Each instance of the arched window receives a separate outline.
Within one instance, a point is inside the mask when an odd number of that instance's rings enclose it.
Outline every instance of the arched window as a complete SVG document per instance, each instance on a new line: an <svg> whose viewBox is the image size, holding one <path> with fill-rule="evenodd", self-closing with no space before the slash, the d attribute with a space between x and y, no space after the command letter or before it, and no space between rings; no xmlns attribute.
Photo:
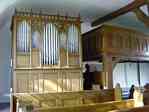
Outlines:
<svg viewBox="0 0 149 112"><path fill-rule="evenodd" d="M57 27L52 23L49 23L45 25L44 29L44 33L43 38L44 36L43 43L43 48L42 50L43 54L42 56L43 60L43 64L51 64L55 65L53 64L58 64L59 52L59 40Z"/></svg>
<svg viewBox="0 0 149 112"><path fill-rule="evenodd" d="M23 21L20 23L19 23L17 31L17 51L22 52L28 52L29 50L29 42L30 28L29 24L24 20L25 21Z"/></svg>
<svg viewBox="0 0 149 112"><path fill-rule="evenodd" d="M77 27L73 24L69 26L68 31L68 44L67 42L68 48L68 52L73 53L78 53L79 49L79 32Z"/></svg>

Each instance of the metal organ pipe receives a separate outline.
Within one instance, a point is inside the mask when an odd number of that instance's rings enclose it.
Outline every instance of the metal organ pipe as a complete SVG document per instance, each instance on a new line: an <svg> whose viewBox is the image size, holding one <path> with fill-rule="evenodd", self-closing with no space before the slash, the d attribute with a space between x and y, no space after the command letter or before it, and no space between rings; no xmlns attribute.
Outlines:
<svg viewBox="0 0 149 112"><path fill-rule="evenodd" d="M44 47L44 64L46 64L46 27L48 26L45 26L45 33L44 37L45 35L44 42L45 40Z"/></svg>
<svg viewBox="0 0 149 112"><path fill-rule="evenodd" d="M20 24L17 30L17 40L16 38L17 42L17 50L19 50L19 52L21 48L21 44L19 44L23 42L20 41Z"/></svg>
<svg viewBox="0 0 149 112"><path fill-rule="evenodd" d="M26 29L26 22L24 22L24 33L25 45L25 53L27 50L26 51L27 45L26 34L27 34Z"/></svg>
<svg viewBox="0 0 149 112"><path fill-rule="evenodd" d="M51 27L52 25L52 32L51 32L52 34L51 38L52 36L52 42L51 45L52 43L53 53L53 66L55 63L55 53L56 49L55 45L56 39L54 34L55 32L55 27L52 23Z"/></svg>
<svg viewBox="0 0 149 112"><path fill-rule="evenodd" d="M78 53L78 30L74 24L75 34L74 32L75 36L75 40L74 42L75 48L75 53Z"/></svg>
<svg viewBox="0 0 149 112"><path fill-rule="evenodd" d="M49 25L49 32L48 30L49 34L49 48L48 46L49 50L49 64L52 64L52 55L51 51L52 53L51 42L51 38L52 40L51 34L52 30L51 32L51 23L49 23L48 27Z"/></svg>
<svg viewBox="0 0 149 112"><path fill-rule="evenodd" d="M47 23L46 32L46 64L49 65L49 27Z"/></svg>
<svg viewBox="0 0 149 112"><path fill-rule="evenodd" d="M54 58L55 60L54 52L55 48L54 47L55 41L55 37L53 35L54 31L53 33L54 29L53 24L51 24L51 34L52 42L51 40L52 52L52 57L53 57L52 61L52 65L54 65L54 60L55 62Z"/></svg>
<svg viewBox="0 0 149 112"><path fill-rule="evenodd" d="M71 53L75 52L74 51L74 26L72 24L72 30L71 28L72 32L71 34L72 36L71 37L72 49Z"/></svg>
<svg viewBox="0 0 149 112"><path fill-rule="evenodd" d="M58 35L59 37L58 32L57 33L55 28L55 32L56 42L56 64L58 64L59 51L60 48L58 47L59 43L58 45L59 38Z"/></svg>
<svg viewBox="0 0 149 112"><path fill-rule="evenodd" d="M53 64L53 45L52 47L53 42L52 39L53 41L52 32L52 24L50 22L50 43L49 41L50 45L50 50L49 48L50 56L50 64Z"/></svg>
<svg viewBox="0 0 149 112"><path fill-rule="evenodd" d="M24 29L25 31L25 26L23 25L25 25L23 20L22 31L23 29L22 35L23 33L23 52L25 52L25 32Z"/></svg>
<svg viewBox="0 0 149 112"><path fill-rule="evenodd" d="M53 31L54 29L53 33L54 45L54 64L56 64L56 59L57 49L56 44L57 38L55 34L56 29L54 25L53 26Z"/></svg>
<svg viewBox="0 0 149 112"><path fill-rule="evenodd" d="M71 43L70 41L71 45L71 53L73 53L73 27L72 25L71 30L70 37L71 35L70 39Z"/></svg>
<svg viewBox="0 0 149 112"><path fill-rule="evenodd" d="M47 63L48 61L48 46L47 48L48 44L48 37L47 39L48 35L48 30L47 32L48 27L47 29L48 26L46 24L46 43L45 41L46 45L45 49L46 59L46 63L44 64L49 64Z"/></svg>
<svg viewBox="0 0 149 112"><path fill-rule="evenodd" d="M53 39L54 43L53 41L54 45L54 47L53 45L54 49L53 51L54 57L54 63L53 64L57 63L56 62L56 49L57 51L56 46L56 40L57 42L55 32L55 26L53 24L53 33L52 31L53 36L52 34Z"/></svg>
<svg viewBox="0 0 149 112"><path fill-rule="evenodd" d="M24 47L23 40L24 40L23 37L23 23L21 23L20 28L21 32L20 30L20 37L21 45L20 43L21 49L20 49L22 53L23 49L23 45Z"/></svg>
<svg viewBox="0 0 149 112"><path fill-rule="evenodd" d="M55 47L56 43L56 39L55 32L55 27L52 23L52 41L53 45L52 43L53 47L52 45L53 49L53 66L55 64L56 58L56 52L55 54L56 50L56 45Z"/></svg>
<svg viewBox="0 0 149 112"><path fill-rule="evenodd" d="M20 33L21 46L21 51L25 52L24 51L24 42L23 29L23 21L21 24L21 33L20 31L21 35Z"/></svg>
<svg viewBox="0 0 149 112"><path fill-rule="evenodd" d="M23 39L24 41L23 36L23 23L21 23L20 28L21 26L20 31L21 29L20 33L20 37L21 45L20 44L21 48L21 53L23 50L23 45L24 47L23 43Z"/></svg>
<svg viewBox="0 0 149 112"><path fill-rule="evenodd" d="M45 29L46 31L46 26L44 26L44 33L43 46L43 64L45 64L45 46L46 48L45 43L45 41L46 37L45 39L46 33Z"/></svg>
<svg viewBox="0 0 149 112"><path fill-rule="evenodd" d="M79 38L80 38L79 29L77 29L77 53L79 53L79 45L80 47L79 41L80 43Z"/></svg>
<svg viewBox="0 0 149 112"><path fill-rule="evenodd" d="M75 41L76 37L75 36L75 30L76 32L75 27L76 26L72 25L73 31L72 36L73 34L73 39L72 37L73 41L72 39L73 45L73 49L72 53L74 53L76 48L75 47Z"/></svg>
<svg viewBox="0 0 149 112"><path fill-rule="evenodd" d="M25 27L25 20L23 23L23 31L24 43L24 52L26 52L26 34L25 29L26 25Z"/></svg>
<svg viewBox="0 0 149 112"><path fill-rule="evenodd" d="M50 48L50 37L51 39L50 34L51 30L50 25L48 22L47 27L47 61L49 66L50 62L50 50L49 52Z"/></svg>

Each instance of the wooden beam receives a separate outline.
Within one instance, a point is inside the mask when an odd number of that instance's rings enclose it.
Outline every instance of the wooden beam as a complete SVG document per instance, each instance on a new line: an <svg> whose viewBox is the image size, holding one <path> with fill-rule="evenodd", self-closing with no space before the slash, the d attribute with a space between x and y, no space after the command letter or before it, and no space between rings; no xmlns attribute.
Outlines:
<svg viewBox="0 0 149 112"><path fill-rule="evenodd" d="M96 26L108 21L113 19L119 16L129 12L145 4L146 2L146 0L136 0L131 3L119 9L118 10L111 13L105 16L98 19L93 22L92 21L92 26Z"/></svg>

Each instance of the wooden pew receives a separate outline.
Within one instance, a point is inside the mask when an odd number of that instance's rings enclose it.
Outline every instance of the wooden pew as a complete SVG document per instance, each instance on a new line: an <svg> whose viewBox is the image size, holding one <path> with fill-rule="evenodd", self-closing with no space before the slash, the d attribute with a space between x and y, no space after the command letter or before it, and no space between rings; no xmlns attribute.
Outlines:
<svg viewBox="0 0 149 112"><path fill-rule="evenodd" d="M114 101L114 89L107 89L109 90L95 91L87 91L71 92L56 93L52 93L36 94L17 94L16 97L18 100L24 104L27 102L30 103L32 102L32 105L36 107L57 107L72 106L76 106L84 104L103 103L102 102Z"/></svg>
<svg viewBox="0 0 149 112"><path fill-rule="evenodd" d="M77 106L62 107L52 108L38 108L34 109L34 111L32 112L107 112L113 110L125 109L128 108L126 109L133 107L134 105L132 104L134 104L133 100L126 100L124 101L116 101L101 103L85 104Z"/></svg>
<svg viewBox="0 0 149 112"><path fill-rule="evenodd" d="M135 107L136 108L126 109L126 110L117 110L117 111L115 111L115 112L149 112L149 105L146 106L143 106L143 107ZM113 111L114 112L114 111Z"/></svg>

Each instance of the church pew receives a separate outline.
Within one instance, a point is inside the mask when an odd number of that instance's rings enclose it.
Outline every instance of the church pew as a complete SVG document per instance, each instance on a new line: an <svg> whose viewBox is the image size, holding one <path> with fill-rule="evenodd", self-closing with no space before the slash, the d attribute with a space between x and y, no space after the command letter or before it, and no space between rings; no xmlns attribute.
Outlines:
<svg viewBox="0 0 149 112"><path fill-rule="evenodd" d="M126 100L122 101L114 101L102 103L85 104L84 104L77 106L68 106L64 107L50 108L38 108L34 109L34 111L32 112L107 112L113 110L125 109L132 108L134 105L134 101L132 100Z"/></svg>
<svg viewBox="0 0 149 112"><path fill-rule="evenodd" d="M88 91L72 92L56 93L52 93L36 94L17 94L16 97L20 102L32 102L32 105L36 107L58 107L71 106L75 106L83 104L88 104L99 103L111 101L114 101L114 90L112 89L107 89L109 90L93 91Z"/></svg>
<svg viewBox="0 0 149 112"><path fill-rule="evenodd" d="M114 111L117 112L149 112L149 105L141 107L137 107L129 109L122 110Z"/></svg>

